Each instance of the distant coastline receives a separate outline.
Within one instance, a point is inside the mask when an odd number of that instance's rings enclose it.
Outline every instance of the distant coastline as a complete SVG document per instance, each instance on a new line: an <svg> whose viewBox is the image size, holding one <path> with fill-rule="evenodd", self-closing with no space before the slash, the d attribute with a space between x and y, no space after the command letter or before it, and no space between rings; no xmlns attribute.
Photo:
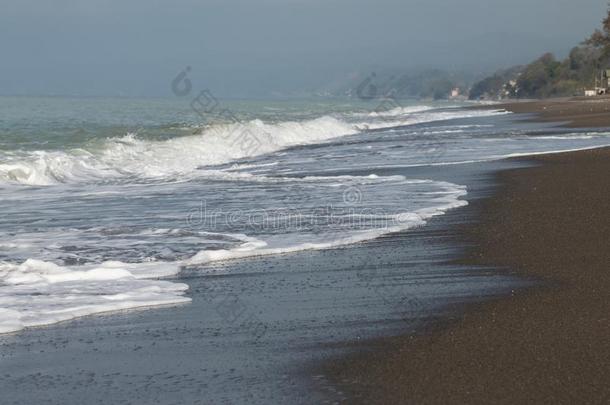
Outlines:
<svg viewBox="0 0 610 405"><path fill-rule="evenodd" d="M610 8L608 14L602 22L602 30L596 29L591 36L573 48L565 59L559 60L551 53L546 53L534 61L525 66L515 66L497 72L477 82L469 90L469 99L479 99L496 100L533 98L542 99L557 97L582 96L596 96L610 94Z"/></svg>

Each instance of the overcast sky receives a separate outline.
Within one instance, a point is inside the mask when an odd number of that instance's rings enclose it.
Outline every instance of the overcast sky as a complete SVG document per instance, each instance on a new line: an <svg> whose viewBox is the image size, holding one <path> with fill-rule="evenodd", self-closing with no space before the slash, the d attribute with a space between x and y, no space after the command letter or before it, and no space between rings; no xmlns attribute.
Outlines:
<svg viewBox="0 0 610 405"><path fill-rule="evenodd" d="M169 82L184 66L191 65L194 86L207 87L224 96L259 96L272 91L289 91L320 86L368 69L434 67L483 71L526 62L546 51L553 51L561 56L599 26L607 8L605 0L241 0L0 0L0 94L169 95Z"/></svg>

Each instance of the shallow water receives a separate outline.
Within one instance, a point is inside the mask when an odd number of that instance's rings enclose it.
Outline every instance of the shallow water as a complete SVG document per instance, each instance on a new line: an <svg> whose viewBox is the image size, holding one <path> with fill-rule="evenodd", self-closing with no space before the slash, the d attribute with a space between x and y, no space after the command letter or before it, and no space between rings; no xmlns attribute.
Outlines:
<svg viewBox="0 0 610 405"><path fill-rule="evenodd" d="M399 169L409 167L451 166L523 154L591 147L609 143L606 133L565 131L518 123L502 111L475 111L442 104L409 104L381 110L376 105L359 102L234 102L208 118L175 100L24 98L1 98L0 208L4 214L0 220L0 332L8 332L110 310L189 302L188 285L157 278L177 274L181 268L222 260L326 248L370 240L383 235L424 225L429 219L468 203L467 189L458 181L405 176ZM226 122L229 113L236 121Z"/></svg>
<svg viewBox="0 0 610 405"><path fill-rule="evenodd" d="M322 381L302 374L303 365L337 353L330 346L414 328L423 320L441 313L448 304L506 292L517 283L486 270L440 266L457 248L443 240L447 225L461 216L458 209L489 190L488 174L507 163L498 161L504 157L610 145L607 132L567 130L521 122L501 111L474 111L444 104L406 104L375 112L377 105L358 102L240 102L224 103L238 122L226 122L226 114L204 121L183 102L168 100L0 98L0 333L77 318L73 322L3 336L2 355L6 373L0 380L6 401L40 401L46 388L55 403L78 403L95 391L95 398L168 403L215 402L314 403L310 395L339 396ZM107 311L169 305L174 307L87 318L78 317Z"/></svg>
<svg viewBox="0 0 610 405"><path fill-rule="evenodd" d="M175 404L182 403L221 403L308 404L332 402L345 398L315 370L321 361L349 352L369 338L391 335L417 329L431 318L451 313L458 304L509 292L524 283L486 269L464 268L442 264L456 255L463 246L455 244L448 227L470 219L471 211L454 210L435 218L426 226L385 236L371 241L329 249L305 251L187 267L171 282L188 284L190 303L178 306L81 318L69 322L0 337L0 352L3 371L0 375L0 387L6 404L27 402L63 404L123 402ZM401 171L407 178L424 170L430 178L461 179L468 185L473 200L492 191L491 172L515 165L506 162L460 166L450 174L439 168L414 168Z"/></svg>

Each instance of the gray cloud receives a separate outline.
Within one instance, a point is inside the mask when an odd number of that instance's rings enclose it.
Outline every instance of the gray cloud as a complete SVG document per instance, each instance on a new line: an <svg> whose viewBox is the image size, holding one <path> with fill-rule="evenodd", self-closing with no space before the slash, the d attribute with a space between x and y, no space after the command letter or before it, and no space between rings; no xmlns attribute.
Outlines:
<svg viewBox="0 0 610 405"><path fill-rule="evenodd" d="M349 73L379 67L405 68L420 67L441 67L482 71L524 62L546 51L565 52L597 27L606 9L605 1L596 0L513 0L509 2L495 0L372 0L226 0L222 1L166 0L58 0L51 2L24 0L0 0L0 29L0 94L87 94L164 95L169 93L167 82L184 66L191 64L196 80L221 95L254 96L275 90L286 91L312 87L336 80Z"/></svg>

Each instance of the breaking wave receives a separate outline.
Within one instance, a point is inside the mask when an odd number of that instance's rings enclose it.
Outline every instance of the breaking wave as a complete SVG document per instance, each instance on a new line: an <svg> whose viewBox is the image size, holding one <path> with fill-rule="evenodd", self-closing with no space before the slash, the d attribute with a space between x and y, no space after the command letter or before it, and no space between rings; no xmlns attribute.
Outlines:
<svg viewBox="0 0 610 405"><path fill-rule="evenodd" d="M133 134L107 139L101 147L63 151L7 152L0 154L0 183L45 186L55 184L123 178L164 179L164 178L197 176L199 167L223 164L240 159L266 154L294 146L321 143L332 139L356 134L362 131L476 116L499 114L494 111L434 110L429 107L394 108L385 112L367 114L363 117L355 114L341 118L326 116L301 122L293 121L267 123L257 119L243 124L218 124L202 129L199 134L179 137L163 141L143 139Z"/></svg>

